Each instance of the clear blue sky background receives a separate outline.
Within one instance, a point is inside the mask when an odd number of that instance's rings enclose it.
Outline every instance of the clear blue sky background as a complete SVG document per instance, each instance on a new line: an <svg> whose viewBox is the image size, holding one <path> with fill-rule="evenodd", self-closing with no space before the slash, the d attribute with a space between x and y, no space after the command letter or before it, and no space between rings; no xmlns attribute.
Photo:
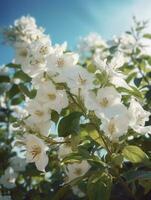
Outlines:
<svg viewBox="0 0 151 200"><path fill-rule="evenodd" d="M35 17L38 25L43 27L46 29L46 33L50 33L53 43L61 43L68 40L69 47L74 48L79 37L87 34L90 32L98 32L106 39L110 38L113 35L118 35L127 29L128 29L132 21L132 16L135 15L139 18L142 19L150 18L151 8L151 0L0 0L0 27L8 26L14 22L14 20L24 15L30 14L31 16ZM13 53L12 49L1 44L0 47L0 64L6 63L10 62L13 57Z"/></svg>

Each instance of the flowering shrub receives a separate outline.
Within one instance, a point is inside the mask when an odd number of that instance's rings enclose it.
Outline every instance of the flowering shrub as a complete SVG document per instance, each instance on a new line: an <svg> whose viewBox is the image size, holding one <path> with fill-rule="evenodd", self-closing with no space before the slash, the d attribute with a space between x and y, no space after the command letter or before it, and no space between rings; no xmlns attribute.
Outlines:
<svg viewBox="0 0 151 200"><path fill-rule="evenodd" d="M70 200L75 199L104 200L111 199L115 200L151 199L151 163L150 159L151 153L151 123L150 119L151 101L151 59L149 41L151 35L143 33L147 22L137 22L135 18L133 28L121 36L105 42L98 34L93 33L80 40L75 53L68 50L66 43L59 45L52 45L50 37L44 33L43 29L37 26L34 18L27 16L15 21L14 25L4 29L3 33L5 42L13 47L15 52L15 58L12 63L2 67L0 72L1 92L1 123L0 130L1 144L0 148L1 160L0 173L1 194L0 199L36 199Z"/></svg>

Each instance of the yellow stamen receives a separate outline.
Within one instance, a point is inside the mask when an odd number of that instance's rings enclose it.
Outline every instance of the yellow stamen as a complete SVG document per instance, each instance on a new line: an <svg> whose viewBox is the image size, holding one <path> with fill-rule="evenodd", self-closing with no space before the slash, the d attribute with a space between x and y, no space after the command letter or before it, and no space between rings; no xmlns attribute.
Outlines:
<svg viewBox="0 0 151 200"><path fill-rule="evenodd" d="M56 95L54 94L49 93L48 96L49 99L51 100L55 100L56 99Z"/></svg>
<svg viewBox="0 0 151 200"><path fill-rule="evenodd" d="M108 130L112 136L116 131L116 127L113 119L111 119L108 126Z"/></svg>
<svg viewBox="0 0 151 200"><path fill-rule="evenodd" d="M33 159L38 155L41 153L41 149L40 146L36 145L35 144L32 148L31 153L33 157Z"/></svg>
<svg viewBox="0 0 151 200"><path fill-rule="evenodd" d="M104 98L100 101L100 105L104 107L107 107L109 102L108 103L108 99L106 97Z"/></svg>
<svg viewBox="0 0 151 200"><path fill-rule="evenodd" d="M58 58L57 63L58 67L62 67L64 64L64 59L62 58Z"/></svg>
<svg viewBox="0 0 151 200"><path fill-rule="evenodd" d="M40 117L44 115L45 114L41 111L37 110L36 112L35 110L35 114Z"/></svg>
<svg viewBox="0 0 151 200"><path fill-rule="evenodd" d="M82 174L82 169L81 168L77 168L76 170L75 168L75 173L78 177L79 176Z"/></svg>

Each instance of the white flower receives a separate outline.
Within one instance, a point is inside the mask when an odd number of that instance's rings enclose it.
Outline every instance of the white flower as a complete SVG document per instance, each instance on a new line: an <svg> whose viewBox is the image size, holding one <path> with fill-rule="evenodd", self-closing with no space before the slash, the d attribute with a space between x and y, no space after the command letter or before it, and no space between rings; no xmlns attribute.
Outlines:
<svg viewBox="0 0 151 200"><path fill-rule="evenodd" d="M26 165L25 159L23 158L17 157L19 156L13 156L15 157L11 157L10 162L10 164L16 172L20 172L25 171Z"/></svg>
<svg viewBox="0 0 151 200"><path fill-rule="evenodd" d="M88 110L93 110L99 115L105 114L109 114L110 112L110 108L121 103L121 97L120 93L117 92L113 86L109 86L111 87L106 87L98 89L96 96L95 93L91 91L88 92L84 99L85 99L85 105Z"/></svg>
<svg viewBox="0 0 151 200"><path fill-rule="evenodd" d="M67 42L64 42L64 43L60 45L61 44L55 44L54 48L54 52L56 52L56 53L61 55L61 54L67 50Z"/></svg>
<svg viewBox="0 0 151 200"><path fill-rule="evenodd" d="M47 63L46 58L51 54L53 49L51 45L51 41L49 37L46 35L42 34L40 37L38 36L34 39L29 42L25 41L21 42L15 42L15 48L16 54L15 63L20 64L21 64L21 66L22 70L30 76L33 77L42 71L44 71Z"/></svg>
<svg viewBox="0 0 151 200"><path fill-rule="evenodd" d="M52 53L52 49L51 42L49 38L49 37L46 36L40 39L41 40L36 40L30 43L32 44L28 45L28 49L26 48L25 50L25 47L21 49L22 48L18 49L21 51L19 53L20 57L18 55L18 63L19 61L19 57L21 62L21 58L22 60L23 61L18 64L21 64L22 70L29 75L29 76L34 77L40 73L45 71L46 69L47 57ZM25 59L25 62L22 62L24 61Z"/></svg>
<svg viewBox="0 0 151 200"><path fill-rule="evenodd" d="M132 97L128 111L129 112L130 122L130 127L136 131L137 132L141 134L150 133L151 135L151 126L145 126L145 122L149 120L149 115L150 117L151 113L143 109L143 107L133 98Z"/></svg>
<svg viewBox="0 0 151 200"><path fill-rule="evenodd" d="M97 62L100 62L101 59L103 61L106 60L107 57L110 56L110 52L106 50L105 52L104 49L100 48L96 48L95 50L95 54L94 52L92 59L93 63L97 66Z"/></svg>
<svg viewBox="0 0 151 200"><path fill-rule="evenodd" d="M20 60L18 59L22 59L22 63L18 63L21 64L21 67L23 71L31 77L33 78L34 77L40 73L45 71L46 62L45 58L41 57L36 58L34 55L29 54L26 58L22 58L24 59L18 57L17 59ZM23 52L18 52L18 54L23 54L21 53ZM20 51L20 48L19 50ZM21 50L22 51L22 48ZM23 50L24 52L24 49Z"/></svg>
<svg viewBox="0 0 151 200"><path fill-rule="evenodd" d="M44 81L45 81L44 73L42 70L42 72L33 77L31 81L32 83L33 88L38 89L40 84Z"/></svg>
<svg viewBox="0 0 151 200"><path fill-rule="evenodd" d="M78 54L67 52L69 53L62 53L64 52L60 53L61 52L57 53L55 52L49 56L47 60L47 69L48 73L52 75L52 74L63 73L61 72L65 69L71 68L77 64L79 56L78 55Z"/></svg>
<svg viewBox="0 0 151 200"><path fill-rule="evenodd" d="M21 66L23 71L29 75L30 77L34 77L43 71L45 71L46 63L46 61L44 57L38 57L34 55L32 55L30 54L27 59L26 61L28 62L26 63L25 64Z"/></svg>
<svg viewBox="0 0 151 200"><path fill-rule="evenodd" d="M132 53L132 51L134 48L136 44L136 40L135 39L132 35L124 33L124 35L123 33L119 39L119 50L121 50L125 52L126 53Z"/></svg>
<svg viewBox="0 0 151 200"><path fill-rule="evenodd" d="M15 63L17 64L24 65L22 66L27 65L28 61L29 50L29 46L25 43L20 43L22 44L18 43L20 44L16 45L15 50Z"/></svg>
<svg viewBox="0 0 151 200"><path fill-rule="evenodd" d="M115 87L121 87L125 88L129 90L131 90L131 88L124 79L126 78L122 73L111 70L110 69L108 74L109 76L109 80L111 83L115 85Z"/></svg>
<svg viewBox="0 0 151 200"><path fill-rule="evenodd" d="M15 183L17 176L17 174L15 173L13 168L11 167L9 167L5 170L4 175L1 176L0 180L0 184L1 184L5 187L9 189L14 188L16 186Z"/></svg>
<svg viewBox="0 0 151 200"><path fill-rule="evenodd" d="M23 141L25 143L26 147L26 159L28 163L36 162L35 163L35 164L38 170L43 171L45 171L45 167L47 166L48 162L48 157L46 153L46 152L48 149L48 148L42 140L36 136L31 134L27 134L26 136L25 134L25 137Z"/></svg>
<svg viewBox="0 0 151 200"><path fill-rule="evenodd" d="M25 16L27 17L23 16L22 17L16 20L15 19L14 25L18 27L21 27L19 28L24 30L27 29L31 29L31 27L34 28L38 27L36 26L36 22L34 18L30 16Z"/></svg>
<svg viewBox="0 0 151 200"><path fill-rule="evenodd" d="M25 126L26 124L26 129L34 131L36 133L38 133L44 136L48 136L49 134L49 133L52 123L50 120L46 121L41 120L41 121L37 123L37 121L36 121L34 116L32 116L28 117L28 118L24 120Z"/></svg>
<svg viewBox="0 0 151 200"><path fill-rule="evenodd" d="M73 180L78 177L83 176L90 168L90 166L88 162L84 160L82 161L80 162L82 163L77 163L69 164L67 165L67 169L66 173L68 178L68 182L72 181Z"/></svg>
<svg viewBox="0 0 151 200"><path fill-rule="evenodd" d="M59 113L60 113L62 109L67 107L68 105L68 100L67 95L65 91L66 90L58 90L56 89L54 84L50 81L44 81L39 87L38 91L37 92L36 98L43 104L45 105L45 107L52 109L58 112Z"/></svg>
<svg viewBox="0 0 151 200"><path fill-rule="evenodd" d="M27 104L27 107L26 108L28 112L32 117L33 121L35 121L35 123L37 123L46 122L50 120L50 110L48 110L48 108L43 104L38 101L36 100L38 99L32 99L34 100L30 100Z"/></svg>
<svg viewBox="0 0 151 200"><path fill-rule="evenodd" d="M119 111L119 114L116 115L111 118L109 118L103 117L101 121L102 123L100 127L101 130L103 130L105 135L112 141L116 141L120 138L119 137L127 133L128 128L129 124L129 121L127 113L123 114L122 115Z"/></svg>
<svg viewBox="0 0 151 200"><path fill-rule="evenodd" d="M139 42L140 42L141 50L140 54L143 55L149 55L150 57L151 51L151 43L150 39L145 38L141 38Z"/></svg>
<svg viewBox="0 0 151 200"><path fill-rule="evenodd" d="M64 73L62 75L66 81L67 85L70 89L71 93L76 94L74 95L79 95L79 94L83 95L86 91L96 88L96 85L94 83L95 78L94 74L90 73L84 68L80 66L77 66L72 69L64 71Z"/></svg>
<svg viewBox="0 0 151 200"><path fill-rule="evenodd" d="M59 158L62 159L68 155L68 154L72 153L72 149L70 145L68 144L63 144L59 146L58 155Z"/></svg>
<svg viewBox="0 0 151 200"><path fill-rule="evenodd" d="M13 26L9 26L9 28L5 29L4 30L3 35L4 33L4 38L6 42L15 47L17 43L21 43L24 42L28 44L30 44L30 43L38 38L39 38L43 37L43 33L44 31L41 27L37 27L36 22L34 18L29 16L22 16L20 19L16 20Z"/></svg>
<svg viewBox="0 0 151 200"><path fill-rule="evenodd" d="M82 38L81 37L78 45L78 50L81 52L86 51L90 51L96 48L97 47L107 47L107 44L106 43L101 37L98 33L91 33L87 36Z"/></svg>
<svg viewBox="0 0 151 200"><path fill-rule="evenodd" d="M97 54L95 58L94 56L94 62L102 74L102 72L105 72L107 77L106 77L110 83L114 84L116 88L117 87L123 87L129 89L131 89L128 85L124 79L125 77L119 70L120 66L121 68L122 66L126 61L123 55L124 54L118 53L111 59L112 60L108 63L107 64L107 59L103 59L102 61L102 58L98 55Z"/></svg>
<svg viewBox="0 0 151 200"><path fill-rule="evenodd" d="M31 54L36 54L37 57L42 56L46 57L52 53L53 51L53 49L51 45L51 41L49 36L45 35L43 37L34 41L30 44L30 48Z"/></svg>
<svg viewBox="0 0 151 200"><path fill-rule="evenodd" d="M123 65L126 61L125 57L124 57L123 53L119 53L119 52L115 54L111 60L110 65L111 68L116 70L117 69L123 66Z"/></svg>

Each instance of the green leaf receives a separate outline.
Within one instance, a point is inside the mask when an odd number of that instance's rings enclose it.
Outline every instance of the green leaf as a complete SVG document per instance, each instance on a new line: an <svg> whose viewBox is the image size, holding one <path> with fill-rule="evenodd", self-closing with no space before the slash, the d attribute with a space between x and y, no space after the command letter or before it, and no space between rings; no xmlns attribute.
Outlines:
<svg viewBox="0 0 151 200"><path fill-rule="evenodd" d="M119 166L121 167L123 160L123 155L119 154L117 154L113 153L111 159L111 160L114 165Z"/></svg>
<svg viewBox="0 0 151 200"><path fill-rule="evenodd" d="M108 79L108 76L106 72L104 71L100 72L102 73L97 73L95 74L97 82L102 84L102 85L107 83Z"/></svg>
<svg viewBox="0 0 151 200"><path fill-rule="evenodd" d="M151 34L144 34L143 36L144 38L151 39Z"/></svg>
<svg viewBox="0 0 151 200"><path fill-rule="evenodd" d="M142 99L143 97L142 93L135 87L131 86L131 87L133 90L130 94L134 95L134 96Z"/></svg>
<svg viewBox="0 0 151 200"><path fill-rule="evenodd" d="M126 94L132 95L138 98L141 98L142 100L143 97L141 92L135 87L131 86L131 90L126 89L126 88L120 87L117 89L119 92L128 93Z"/></svg>
<svg viewBox="0 0 151 200"><path fill-rule="evenodd" d="M141 49L137 47L135 51L135 52L137 55L141 53Z"/></svg>
<svg viewBox="0 0 151 200"><path fill-rule="evenodd" d="M56 123L58 123L59 119L59 115L56 111L52 111L51 114L51 120L55 122Z"/></svg>
<svg viewBox="0 0 151 200"><path fill-rule="evenodd" d="M31 78L25 73L21 70L18 71L14 74L14 78L18 78L25 82L30 82L31 80Z"/></svg>
<svg viewBox="0 0 151 200"><path fill-rule="evenodd" d="M109 200L110 198L111 189L112 185L112 179L111 175L108 174L104 172L102 173L97 173L93 175L89 178L87 188L87 192L89 200Z"/></svg>
<svg viewBox="0 0 151 200"><path fill-rule="evenodd" d="M84 157L78 153L71 153L65 157L62 162L67 164L68 163L73 163L81 161L85 158Z"/></svg>
<svg viewBox="0 0 151 200"><path fill-rule="evenodd" d="M136 77L137 73L135 72L133 72L129 75L128 76L126 80L128 83L135 77Z"/></svg>
<svg viewBox="0 0 151 200"><path fill-rule="evenodd" d="M20 68L20 65L19 64L9 63L5 66L7 67L14 68Z"/></svg>
<svg viewBox="0 0 151 200"><path fill-rule="evenodd" d="M151 58L150 56L147 60L149 65L151 65Z"/></svg>
<svg viewBox="0 0 151 200"><path fill-rule="evenodd" d="M117 45L110 47L109 50L111 54L116 52L117 48Z"/></svg>
<svg viewBox="0 0 151 200"><path fill-rule="evenodd" d="M129 31L126 31L127 34L131 35L133 34Z"/></svg>
<svg viewBox="0 0 151 200"><path fill-rule="evenodd" d="M27 96L32 99L33 98L36 96L36 90L34 89L30 91L27 86L22 83L20 83L19 86L20 91Z"/></svg>
<svg viewBox="0 0 151 200"><path fill-rule="evenodd" d="M23 102L25 99L23 95L18 96L20 97L16 97L11 100L11 104L13 105L17 105Z"/></svg>
<svg viewBox="0 0 151 200"><path fill-rule="evenodd" d="M132 162L133 163L140 163L148 160L148 158L146 154L138 147L137 146L129 145L130 146L126 146L123 150L122 152L124 157L128 160Z"/></svg>
<svg viewBox="0 0 151 200"><path fill-rule="evenodd" d="M96 71L96 67L93 65L95 64L89 63L87 67L87 68L90 73L94 73Z"/></svg>
<svg viewBox="0 0 151 200"><path fill-rule="evenodd" d="M122 174L124 175L122 175L126 180L129 184L131 182L139 179L140 180L151 180L151 172L150 171L146 171L142 170L144 171L138 170L137 171L131 170L133 171L129 171Z"/></svg>
<svg viewBox="0 0 151 200"><path fill-rule="evenodd" d="M100 135L97 130L96 130L92 124L86 124L85 126L84 124L84 129L88 134L91 138L93 140L101 146L104 147L104 143Z"/></svg>
<svg viewBox="0 0 151 200"><path fill-rule="evenodd" d="M82 115L82 113L78 112L74 112L72 113L67 116L62 118L59 123L58 128L58 135L61 137L65 137L71 134L77 134L79 132L80 128L80 118Z"/></svg>
<svg viewBox="0 0 151 200"><path fill-rule="evenodd" d="M0 75L0 83L9 82L10 82L10 80L9 76L5 75Z"/></svg>
<svg viewBox="0 0 151 200"><path fill-rule="evenodd" d="M72 133L71 138L71 146L73 150L77 150L77 148L80 142L80 134L76 135L78 134L74 135Z"/></svg>
<svg viewBox="0 0 151 200"><path fill-rule="evenodd" d="M10 99L16 95L20 93L20 91L18 85L15 84L13 85L12 86L8 92L7 91L7 95Z"/></svg>

